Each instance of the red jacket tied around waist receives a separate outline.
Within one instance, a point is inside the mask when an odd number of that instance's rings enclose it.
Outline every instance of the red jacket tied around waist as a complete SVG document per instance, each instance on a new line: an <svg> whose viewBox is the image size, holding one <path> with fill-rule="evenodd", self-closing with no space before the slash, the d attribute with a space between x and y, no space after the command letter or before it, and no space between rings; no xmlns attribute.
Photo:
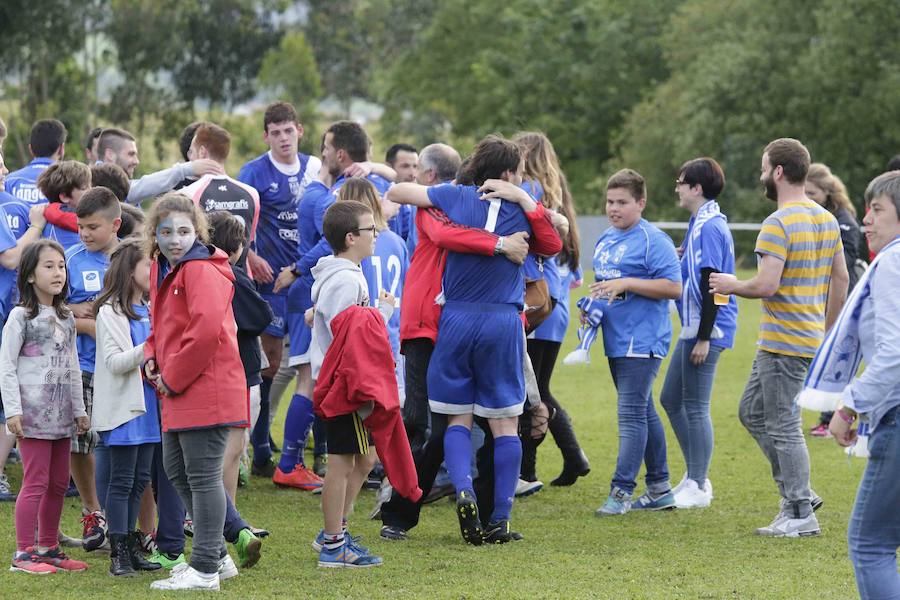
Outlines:
<svg viewBox="0 0 900 600"><path fill-rule="evenodd" d="M162 278L160 268L162 259L153 261L151 268L150 303L151 333L145 344L145 359L154 359L165 385L173 392L173 396L161 396L162 431L178 431L223 426L247 427L249 422L249 406L244 373L238 350L236 325L231 303L234 292L234 278L226 254L196 243L179 263Z"/></svg>
<svg viewBox="0 0 900 600"><path fill-rule="evenodd" d="M341 312L330 322L334 338L326 353L314 390L314 407L317 414L326 418L333 418L372 406L372 412L363 421L372 434L377 452L384 466L388 479L397 492L415 503L423 494L417 483L417 476L407 437L400 414L399 398L391 348L384 322L379 312L375 308L353 305Z"/></svg>

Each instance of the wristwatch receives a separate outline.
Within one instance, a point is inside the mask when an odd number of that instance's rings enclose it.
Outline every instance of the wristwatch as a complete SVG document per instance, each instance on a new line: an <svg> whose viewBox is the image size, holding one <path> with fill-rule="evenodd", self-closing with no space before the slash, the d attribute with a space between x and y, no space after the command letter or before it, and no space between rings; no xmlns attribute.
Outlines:
<svg viewBox="0 0 900 600"><path fill-rule="evenodd" d="M504 245L504 237L500 236L498 239L496 244L494 250L493 254L496 256L502 254L503 249Z"/></svg>

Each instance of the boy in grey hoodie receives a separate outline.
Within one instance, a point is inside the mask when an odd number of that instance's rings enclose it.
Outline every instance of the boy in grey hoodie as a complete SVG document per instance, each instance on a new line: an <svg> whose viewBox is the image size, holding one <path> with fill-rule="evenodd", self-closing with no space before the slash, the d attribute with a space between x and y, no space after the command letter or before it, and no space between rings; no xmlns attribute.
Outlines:
<svg viewBox="0 0 900 600"><path fill-rule="evenodd" d="M313 311L312 339L310 347L311 370L313 381L317 379L326 353L333 339L330 323L335 316L351 305L369 306L368 287L360 266L361 261L374 253L377 232L373 214L370 208L359 202L336 202L326 212L323 223L324 235L335 255L321 258L311 272L315 279L312 289ZM346 518L364 481L374 464L375 453L370 451L368 434L362 422L367 415L353 413L326 420L329 460L322 493L324 528L315 541L313 546L321 548L318 565L322 567L353 567L358 568L379 566L382 562L380 557L370 555L366 549L357 545L346 530ZM383 291L377 304L386 323L394 309L395 297Z"/></svg>

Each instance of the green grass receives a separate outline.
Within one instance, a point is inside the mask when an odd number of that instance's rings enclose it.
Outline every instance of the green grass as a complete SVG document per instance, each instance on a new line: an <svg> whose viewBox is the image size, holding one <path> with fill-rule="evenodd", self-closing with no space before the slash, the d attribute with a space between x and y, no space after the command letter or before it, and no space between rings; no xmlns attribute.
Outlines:
<svg viewBox="0 0 900 600"><path fill-rule="evenodd" d="M382 568L366 570L320 570L309 544L322 525L317 496L274 488L269 482L254 478L250 487L239 490L238 506L249 522L269 528L273 535L265 541L261 563L222 585L223 596L249 598L727 598L845 598L857 596L847 553L846 529L855 491L866 463L859 458L850 462L831 440L809 440L813 486L826 502L819 514L823 534L818 538L786 540L761 539L752 535L753 529L769 522L778 510L778 496L765 458L737 420L737 405L753 359L759 302L742 302L737 348L724 354L719 365L712 407L716 444L710 475L717 496L709 509L651 514L628 514L620 518L597 519L593 514L607 494L617 450L615 396L602 349L597 347L590 366L558 367L553 382L554 393L567 408L592 465L592 473L570 488L549 488L514 505L513 523L527 538L523 542L502 546L472 548L462 542L450 503L442 502L424 508L421 523L406 542L385 542L378 537L379 522L364 519L373 501L373 492L362 492L351 530L364 536L363 542L385 559ZM2 597L75 598L150 597L149 576L116 581L107 576L108 558L73 550L72 556L89 561L89 572L39 578L0 572ZM538 476L546 483L558 474L562 460L551 438L539 449ZM13 504L0 504L0 539L7 557L14 549ZM684 471L684 462L665 416L671 474L676 483ZM78 502L67 498L62 524L67 533L77 532ZM563 346L561 358L575 346L574 329ZM17 465L7 470L17 488L21 472ZM666 368L664 364L656 384L657 393ZM815 416L806 414L806 423L811 426Z"/></svg>

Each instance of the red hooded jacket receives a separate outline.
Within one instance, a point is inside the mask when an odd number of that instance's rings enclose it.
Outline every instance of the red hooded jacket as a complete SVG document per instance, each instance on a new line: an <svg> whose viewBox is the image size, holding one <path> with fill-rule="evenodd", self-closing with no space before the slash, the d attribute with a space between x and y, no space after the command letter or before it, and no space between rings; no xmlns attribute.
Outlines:
<svg viewBox="0 0 900 600"><path fill-rule="evenodd" d="M145 360L154 359L164 383L175 395L161 397L162 431L180 431L222 426L247 427L249 423L249 407L245 377L237 345L237 331L232 306L234 276L226 255L220 250L197 243L171 271L162 276L161 266L162 257L151 264L150 307L151 332L144 346Z"/></svg>
<svg viewBox="0 0 900 600"><path fill-rule="evenodd" d="M377 453L383 464L390 483L399 494L415 503L422 495L408 440L400 413L399 397L392 353L384 321L376 308L353 305L342 311L330 321L334 338L325 355L313 394L315 412L327 419L349 414L372 404L372 412L363 421L373 436Z"/></svg>

